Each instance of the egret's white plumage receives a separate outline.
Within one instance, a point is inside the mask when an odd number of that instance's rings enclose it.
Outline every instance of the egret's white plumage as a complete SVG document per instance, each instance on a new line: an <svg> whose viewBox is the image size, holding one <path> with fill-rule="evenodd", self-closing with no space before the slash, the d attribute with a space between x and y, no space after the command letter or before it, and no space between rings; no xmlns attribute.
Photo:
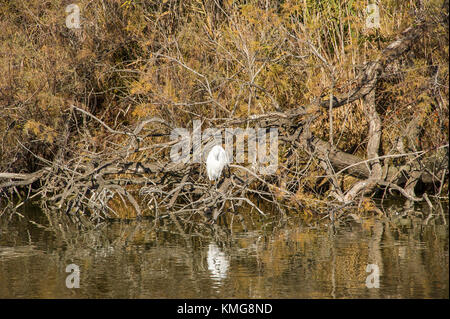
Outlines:
<svg viewBox="0 0 450 319"><path fill-rule="evenodd" d="M206 163L206 167L209 180L218 180L221 174L223 169L228 163L228 158L226 152L221 146L217 145L212 148L207 157Z"/></svg>

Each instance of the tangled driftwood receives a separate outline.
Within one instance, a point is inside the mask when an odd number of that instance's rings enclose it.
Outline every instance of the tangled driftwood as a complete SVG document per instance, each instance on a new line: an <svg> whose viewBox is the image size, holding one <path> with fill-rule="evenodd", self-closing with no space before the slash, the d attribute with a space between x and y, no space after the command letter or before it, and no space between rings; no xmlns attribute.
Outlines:
<svg viewBox="0 0 450 319"><path fill-rule="evenodd" d="M151 213L156 217L178 214L193 215L198 212L214 221L226 210L234 211L236 207L245 203L263 215L265 214L252 199L257 198L270 202L283 211L275 193L288 197L295 194L295 189L289 190L274 183L272 175L261 175L253 167L234 164L230 165L231 170L223 177L216 189L206 182L204 165L200 163L176 163L167 160L168 149L178 141L154 142L153 138L168 136L175 127L160 118L147 118L138 123L133 130L122 131L111 128L100 119L82 108L72 105L70 116L75 120L82 114L105 128L113 138L120 139L121 143L115 143L103 153L88 153L68 159L61 154L51 163L42 159L45 166L39 170L30 174L0 173L0 190L4 197L13 194L17 187L29 187L28 199L39 196L46 206L66 213L76 219L81 211L94 219L102 219L121 215L109 204L112 199L119 198L125 203L132 206L137 214ZM388 65L411 48L423 30L424 25L417 25L406 30L384 50L378 59L367 64L357 80L357 85L345 94L317 101L312 104L283 112L276 101L271 98L278 111L244 118L221 119L217 129L244 124L266 128L278 128L280 142L287 146L289 156L294 157L298 148L305 151L328 173L325 177L330 183L335 200L329 202L333 209L347 205L360 196L381 188L397 191L410 201L426 201L431 204L426 194L418 197L414 190L417 183L434 184L438 189L447 177L448 145L443 145L438 149L379 156L381 133L381 121L375 106L375 91L378 80ZM364 101L365 113L369 125L366 159L341 151L330 141L322 140L311 133L310 125L317 117L319 108L337 108L360 99ZM344 193L336 180L341 174L352 175L360 180ZM387 159L404 156L410 160L401 167L389 165ZM153 157L141 160L130 160L133 154L151 150ZM404 135L416 134L421 129L413 120ZM294 168L296 176L301 179L302 174L298 168Z"/></svg>

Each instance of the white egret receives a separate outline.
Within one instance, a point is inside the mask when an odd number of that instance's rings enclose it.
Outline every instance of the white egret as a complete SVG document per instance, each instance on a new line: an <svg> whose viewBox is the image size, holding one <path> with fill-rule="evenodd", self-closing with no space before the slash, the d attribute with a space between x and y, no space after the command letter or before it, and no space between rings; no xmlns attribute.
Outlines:
<svg viewBox="0 0 450 319"><path fill-rule="evenodd" d="M206 162L206 166L208 177L210 181L214 180L216 181L220 178L222 171L225 166L229 164L227 155L224 149L219 145L215 145L208 154Z"/></svg>

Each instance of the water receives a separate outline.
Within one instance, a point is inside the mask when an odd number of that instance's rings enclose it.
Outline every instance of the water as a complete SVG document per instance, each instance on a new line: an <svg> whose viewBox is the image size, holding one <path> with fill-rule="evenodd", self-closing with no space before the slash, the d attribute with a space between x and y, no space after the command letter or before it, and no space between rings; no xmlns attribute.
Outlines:
<svg viewBox="0 0 450 319"><path fill-rule="evenodd" d="M0 298L449 298L448 214L438 210L428 219L394 213L388 218L367 217L356 220L348 218L332 225L327 218L318 223L317 218L307 220L293 217L264 219L248 214L245 220L247 231L233 218L227 217L227 225L207 226L198 223L166 220L163 225L150 221L105 223L89 229L78 229L75 225L63 226L53 221L51 226L43 213L34 207L28 207L21 212L24 217L3 215L0 219ZM80 270L80 288L68 289L65 280L71 273L65 271L68 264L76 264ZM379 288L368 288L366 284L367 276L375 274L373 268L365 271L370 263L379 269Z"/></svg>

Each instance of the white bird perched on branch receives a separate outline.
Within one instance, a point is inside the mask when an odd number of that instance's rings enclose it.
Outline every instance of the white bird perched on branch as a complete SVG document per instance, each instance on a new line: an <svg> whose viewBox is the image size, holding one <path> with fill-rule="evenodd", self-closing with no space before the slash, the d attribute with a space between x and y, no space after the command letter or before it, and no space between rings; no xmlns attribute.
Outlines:
<svg viewBox="0 0 450 319"><path fill-rule="evenodd" d="M206 166L208 177L210 181L215 180L217 181L220 177L224 167L229 164L227 155L224 149L220 145L215 145L211 150L208 155L206 162Z"/></svg>

